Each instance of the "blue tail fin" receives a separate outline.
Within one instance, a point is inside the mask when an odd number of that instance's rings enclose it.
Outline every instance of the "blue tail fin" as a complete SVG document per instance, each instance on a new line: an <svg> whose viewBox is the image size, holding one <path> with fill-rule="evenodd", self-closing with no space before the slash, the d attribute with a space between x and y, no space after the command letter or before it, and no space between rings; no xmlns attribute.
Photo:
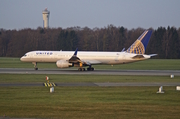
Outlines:
<svg viewBox="0 0 180 119"><path fill-rule="evenodd" d="M144 31L142 35L125 51L129 53L140 54L144 54L147 46L152 33L152 30L147 30L145 31Z"/></svg>

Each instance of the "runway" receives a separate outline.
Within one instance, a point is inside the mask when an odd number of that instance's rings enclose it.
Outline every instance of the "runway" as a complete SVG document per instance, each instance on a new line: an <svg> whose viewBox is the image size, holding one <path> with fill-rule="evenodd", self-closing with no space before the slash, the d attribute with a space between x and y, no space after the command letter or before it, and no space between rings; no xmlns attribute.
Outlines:
<svg viewBox="0 0 180 119"><path fill-rule="evenodd" d="M180 86L180 82L167 83L166 81L166 83L162 82L161 83L157 82L159 83L152 82L144 83L140 82L132 83L126 82L128 83L113 83L105 82L103 83L54 83L56 84L55 88L56 86L65 87L96 87L94 86L99 87L117 87L122 86L120 87L125 86ZM1 82L0 87L8 87L12 86L17 87L25 87L40 86L44 86L43 83L2 83Z"/></svg>
<svg viewBox="0 0 180 119"><path fill-rule="evenodd" d="M40 69L36 71L36 70L28 68L0 68L0 74L58 74L77 75L134 75L157 76L169 76L173 74L175 76L180 76L180 71L178 70L138 70L104 70L86 71L78 71L74 69ZM79 83L55 83L57 87L58 86L70 86L74 87L79 86L83 87L84 86L91 86L89 87L96 86L104 87L113 86L179 86L180 84L180 82L167 83L163 82L162 83L150 82L143 82L129 83L131 82L123 83L113 83L109 82L97 83L81 83L77 82ZM43 86L43 83L2 83L1 82L0 87L17 86L17 87L22 86Z"/></svg>
<svg viewBox="0 0 180 119"><path fill-rule="evenodd" d="M89 75L87 74L96 75L139 75L160 76L168 76L172 75L172 74L176 76L180 76L180 70L108 70L110 69L104 70L100 69L93 71L78 71L75 69L42 69L36 70L28 68L0 68L0 74L60 74L77 75Z"/></svg>

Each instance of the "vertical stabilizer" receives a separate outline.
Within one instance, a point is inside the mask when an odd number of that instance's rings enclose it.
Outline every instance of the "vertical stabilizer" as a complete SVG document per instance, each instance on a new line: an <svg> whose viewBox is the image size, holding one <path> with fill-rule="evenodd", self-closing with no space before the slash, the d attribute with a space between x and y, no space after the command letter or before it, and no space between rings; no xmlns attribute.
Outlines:
<svg viewBox="0 0 180 119"><path fill-rule="evenodd" d="M144 31L142 35L125 51L129 53L140 54L144 54L147 46L152 33L152 30L147 30L145 31Z"/></svg>

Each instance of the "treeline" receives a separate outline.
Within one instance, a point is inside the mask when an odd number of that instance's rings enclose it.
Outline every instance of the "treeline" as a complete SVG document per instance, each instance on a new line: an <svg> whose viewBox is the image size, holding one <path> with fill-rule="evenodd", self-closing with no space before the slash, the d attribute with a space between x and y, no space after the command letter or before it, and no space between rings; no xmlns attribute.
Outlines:
<svg viewBox="0 0 180 119"><path fill-rule="evenodd" d="M102 28L97 28L91 29L87 27L83 28L78 27L66 28L68 29L56 28L45 29L41 28L33 29L9 30L0 29L0 57L20 57L29 51L38 50L63 50L67 51L69 50L74 51L77 47L81 51L120 51L124 48L128 49L130 45L142 34L145 29L140 28L128 30L127 28L121 27L116 27L112 25ZM146 50L146 54L159 54L154 58L163 58L172 59L172 58L176 59L180 58L180 30L173 27L163 28L165 27L160 27L156 30L152 29L153 31L151 38Z"/></svg>

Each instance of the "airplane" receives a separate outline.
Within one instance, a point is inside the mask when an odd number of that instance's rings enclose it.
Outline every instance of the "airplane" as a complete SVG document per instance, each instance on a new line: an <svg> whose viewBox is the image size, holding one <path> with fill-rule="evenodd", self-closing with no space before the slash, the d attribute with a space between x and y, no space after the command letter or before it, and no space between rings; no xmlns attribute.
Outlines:
<svg viewBox="0 0 180 119"><path fill-rule="evenodd" d="M108 52L100 51L102 52L92 51L78 51L78 48L74 51L32 51L28 52L23 56L20 58L21 61L26 62L32 62L33 65L34 63L34 69L37 70L38 70L37 63L42 62L52 62L56 63L57 67L60 68L67 68L75 66L75 67L79 67L78 70L80 71L84 71L86 70L84 67L88 66L87 71L94 71L94 69L91 65L108 64L112 65L117 64L123 64L140 61L145 60L157 55L158 54L154 54L148 55L144 54L150 38L152 33L152 30L145 30L137 40L125 51L125 47L121 52Z"/></svg>

